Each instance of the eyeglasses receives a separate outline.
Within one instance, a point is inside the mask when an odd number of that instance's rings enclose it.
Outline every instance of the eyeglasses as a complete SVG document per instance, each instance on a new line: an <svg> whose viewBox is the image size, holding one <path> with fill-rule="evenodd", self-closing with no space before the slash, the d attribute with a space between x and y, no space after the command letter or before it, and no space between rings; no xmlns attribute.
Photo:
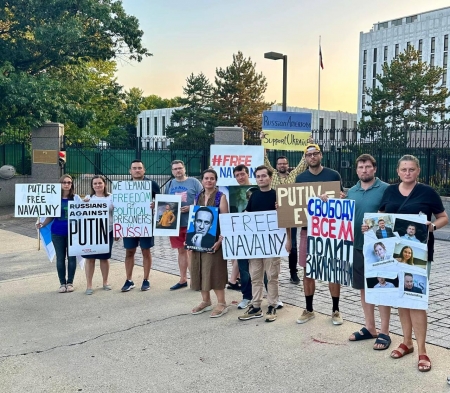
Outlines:
<svg viewBox="0 0 450 393"><path fill-rule="evenodd" d="M64 181L60 183L63 184L69 184L69 185L73 183L70 181Z"/></svg>
<svg viewBox="0 0 450 393"><path fill-rule="evenodd" d="M316 157L320 155L320 152L315 152L311 153L305 154L305 157L308 158Z"/></svg>

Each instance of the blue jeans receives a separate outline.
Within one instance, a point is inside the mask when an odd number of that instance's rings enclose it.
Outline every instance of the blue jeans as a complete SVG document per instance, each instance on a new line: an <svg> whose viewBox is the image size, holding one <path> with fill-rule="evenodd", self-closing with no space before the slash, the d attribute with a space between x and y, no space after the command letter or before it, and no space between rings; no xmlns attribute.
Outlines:
<svg viewBox="0 0 450 393"><path fill-rule="evenodd" d="M252 300L252 288L251 279L249 271L249 261L246 259L239 259L238 262L240 277L241 290L243 297L243 299Z"/></svg>
<svg viewBox="0 0 450 393"><path fill-rule="evenodd" d="M62 285L73 284L76 267L76 256L67 256L68 261L67 266L67 281L66 278L66 262L65 264L66 255L68 255L68 236L63 236L52 234L52 241L55 249L56 257L56 263L57 271L61 286Z"/></svg>

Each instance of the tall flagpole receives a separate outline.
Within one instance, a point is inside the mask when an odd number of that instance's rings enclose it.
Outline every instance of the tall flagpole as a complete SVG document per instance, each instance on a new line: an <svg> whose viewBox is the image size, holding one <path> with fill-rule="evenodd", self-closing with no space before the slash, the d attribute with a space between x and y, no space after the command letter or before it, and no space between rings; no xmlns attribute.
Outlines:
<svg viewBox="0 0 450 393"><path fill-rule="evenodd" d="M321 36L319 36L319 49L318 68L319 72L318 75L318 103L317 122L317 129L320 130L320 100L321 80Z"/></svg>

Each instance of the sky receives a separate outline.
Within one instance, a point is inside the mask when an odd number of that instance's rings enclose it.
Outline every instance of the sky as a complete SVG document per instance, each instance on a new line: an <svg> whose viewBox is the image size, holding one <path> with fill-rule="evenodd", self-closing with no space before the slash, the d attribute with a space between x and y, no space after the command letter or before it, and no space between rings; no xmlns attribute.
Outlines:
<svg viewBox="0 0 450 393"><path fill-rule="evenodd" d="M256 71L265 74L268 85L265 97L267 101L282 102L282 61L264 60L264 53L272 51L285 54L288 58L287 89L287 105L318 109L319 39L320 35L324 68L321 73L321 99L320 106L322 110L338 110L357 113L357 102L359 42L360 32L368 32L376 23L450 6L448 0L382 0L372 1L348 0L123 0L123 5L127 13L137 17L144 32L143 44L154 56L143 59L142 63L118 61L117 81L127 89L137 87L143 90L145 96L153 94L166 98L184 95L182 89L188 76L192 73L196 75L202 72L213 82L216 68L225 68L232 63L232 56L239 51L256 63Z"/></svg>

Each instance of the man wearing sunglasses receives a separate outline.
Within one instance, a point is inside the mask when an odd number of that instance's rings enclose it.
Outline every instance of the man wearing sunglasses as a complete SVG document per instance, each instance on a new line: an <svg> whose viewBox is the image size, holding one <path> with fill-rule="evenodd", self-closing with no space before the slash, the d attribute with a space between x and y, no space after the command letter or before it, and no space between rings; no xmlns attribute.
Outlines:
<svg viewBox="0 0 450 393"><path fill-rule="evenodd" d="M332 169L321 166L322 154L320 147L316 144L308 144L305 148L305 152L304 156L309 169L298 175L296 179L296 183L322 182L341 181L341 177L339 173ZM304 275L303 280L306 303L306 309L296 322L300 324L304 323L315 317L313 309L313 298L315 291L315 280L306 276L307 231L307 227L301 228L299 254L299 263L304 269ZM329 288L333 303L332 312L332 323L335 325L341 325L343 320L339 310L340 284L330 283Z"/></svg>

